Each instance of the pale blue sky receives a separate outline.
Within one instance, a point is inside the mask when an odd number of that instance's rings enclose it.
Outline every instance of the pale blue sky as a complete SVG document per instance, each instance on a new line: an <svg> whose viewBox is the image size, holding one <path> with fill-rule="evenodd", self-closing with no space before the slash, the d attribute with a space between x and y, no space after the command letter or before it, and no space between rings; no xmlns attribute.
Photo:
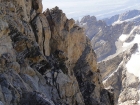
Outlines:
<svg viewBox="0 0 140 105"><path fill-rule="evenodd" d="M42 0L43 2L43 6L44 6L43 10L47 9L45 8L50 8L50 9L56 6L57 6L65 12L68 18L73 18L77 19L82 17L86 15L93 15L99 18L99 19L102 18L108 17L116 14L121 13L128 10L136 9L140 9L140 0Z"/></svg>

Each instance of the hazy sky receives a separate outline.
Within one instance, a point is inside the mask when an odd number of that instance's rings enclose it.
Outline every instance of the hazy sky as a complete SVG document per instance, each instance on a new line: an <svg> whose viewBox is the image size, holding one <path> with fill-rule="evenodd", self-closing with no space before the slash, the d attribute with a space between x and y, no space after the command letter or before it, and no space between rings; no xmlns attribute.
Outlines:
<svg viewBox="0 0 140 105"><path fill-rule="evenodd" d="M46 8L50 8L50 9L56 6L57 6L65 12L68 18L73 18L77 19L86 15L93 15L99 18L99 19L102 18L108 17L116 14L121 13L128 10L136 9L140 9L140 0L41 0L43 1L44 11Z"/></svg>

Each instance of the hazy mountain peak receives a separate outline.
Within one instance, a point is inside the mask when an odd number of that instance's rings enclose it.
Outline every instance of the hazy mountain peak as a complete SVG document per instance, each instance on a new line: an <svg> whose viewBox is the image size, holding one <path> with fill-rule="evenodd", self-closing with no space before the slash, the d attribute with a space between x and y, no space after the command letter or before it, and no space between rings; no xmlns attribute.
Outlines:
<svg viewBox="0 0 140 105"><path fill-rule="evenodd" d="M112 16L113 17L103 19L107 24L108 25L112 25L114 23L118 23L126 21L129 22L127 21L133 22L137 21L137 23L139 19L140 21L140 16L139 18L140 14L140 10L131 10L124 12L124 13Z"/></svg>

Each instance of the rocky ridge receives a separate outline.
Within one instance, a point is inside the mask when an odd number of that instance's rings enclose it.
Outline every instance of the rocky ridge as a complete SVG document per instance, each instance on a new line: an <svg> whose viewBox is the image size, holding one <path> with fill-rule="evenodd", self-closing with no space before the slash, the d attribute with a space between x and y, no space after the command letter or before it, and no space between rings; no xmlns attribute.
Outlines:
<svg viewBox="0 0 140 105"><path fill-rule="evenodd" d="M0 65L0 104L3 105L113 105L113 94L104 89L101 78L99 69L98 69L96 60L96 56L87 37L84 34L84 30L80 27L76 25L73 19L67 19L66 15L57 7L50 10L48 9L42 14L42 5L41 0L0 0Z"/></svg>

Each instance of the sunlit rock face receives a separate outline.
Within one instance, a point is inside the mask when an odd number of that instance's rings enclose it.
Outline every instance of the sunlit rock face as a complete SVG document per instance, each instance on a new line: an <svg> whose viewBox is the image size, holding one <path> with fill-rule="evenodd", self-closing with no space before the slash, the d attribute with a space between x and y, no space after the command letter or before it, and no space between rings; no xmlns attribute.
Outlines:
<svg viewBox="0 0 140 105"><path fill-rule="evenodd" d="M1 9L0 10L0 104L3 105L113 105L113 94L104 89L101 78L100 73L98 69L96 60L96 56L87 37L85 36L83 28L76 25L73 19L67 19L66 15L57 7L50 10L46 10L43 14L42 11L42 5L41 0L0 0Z"/></svg>

